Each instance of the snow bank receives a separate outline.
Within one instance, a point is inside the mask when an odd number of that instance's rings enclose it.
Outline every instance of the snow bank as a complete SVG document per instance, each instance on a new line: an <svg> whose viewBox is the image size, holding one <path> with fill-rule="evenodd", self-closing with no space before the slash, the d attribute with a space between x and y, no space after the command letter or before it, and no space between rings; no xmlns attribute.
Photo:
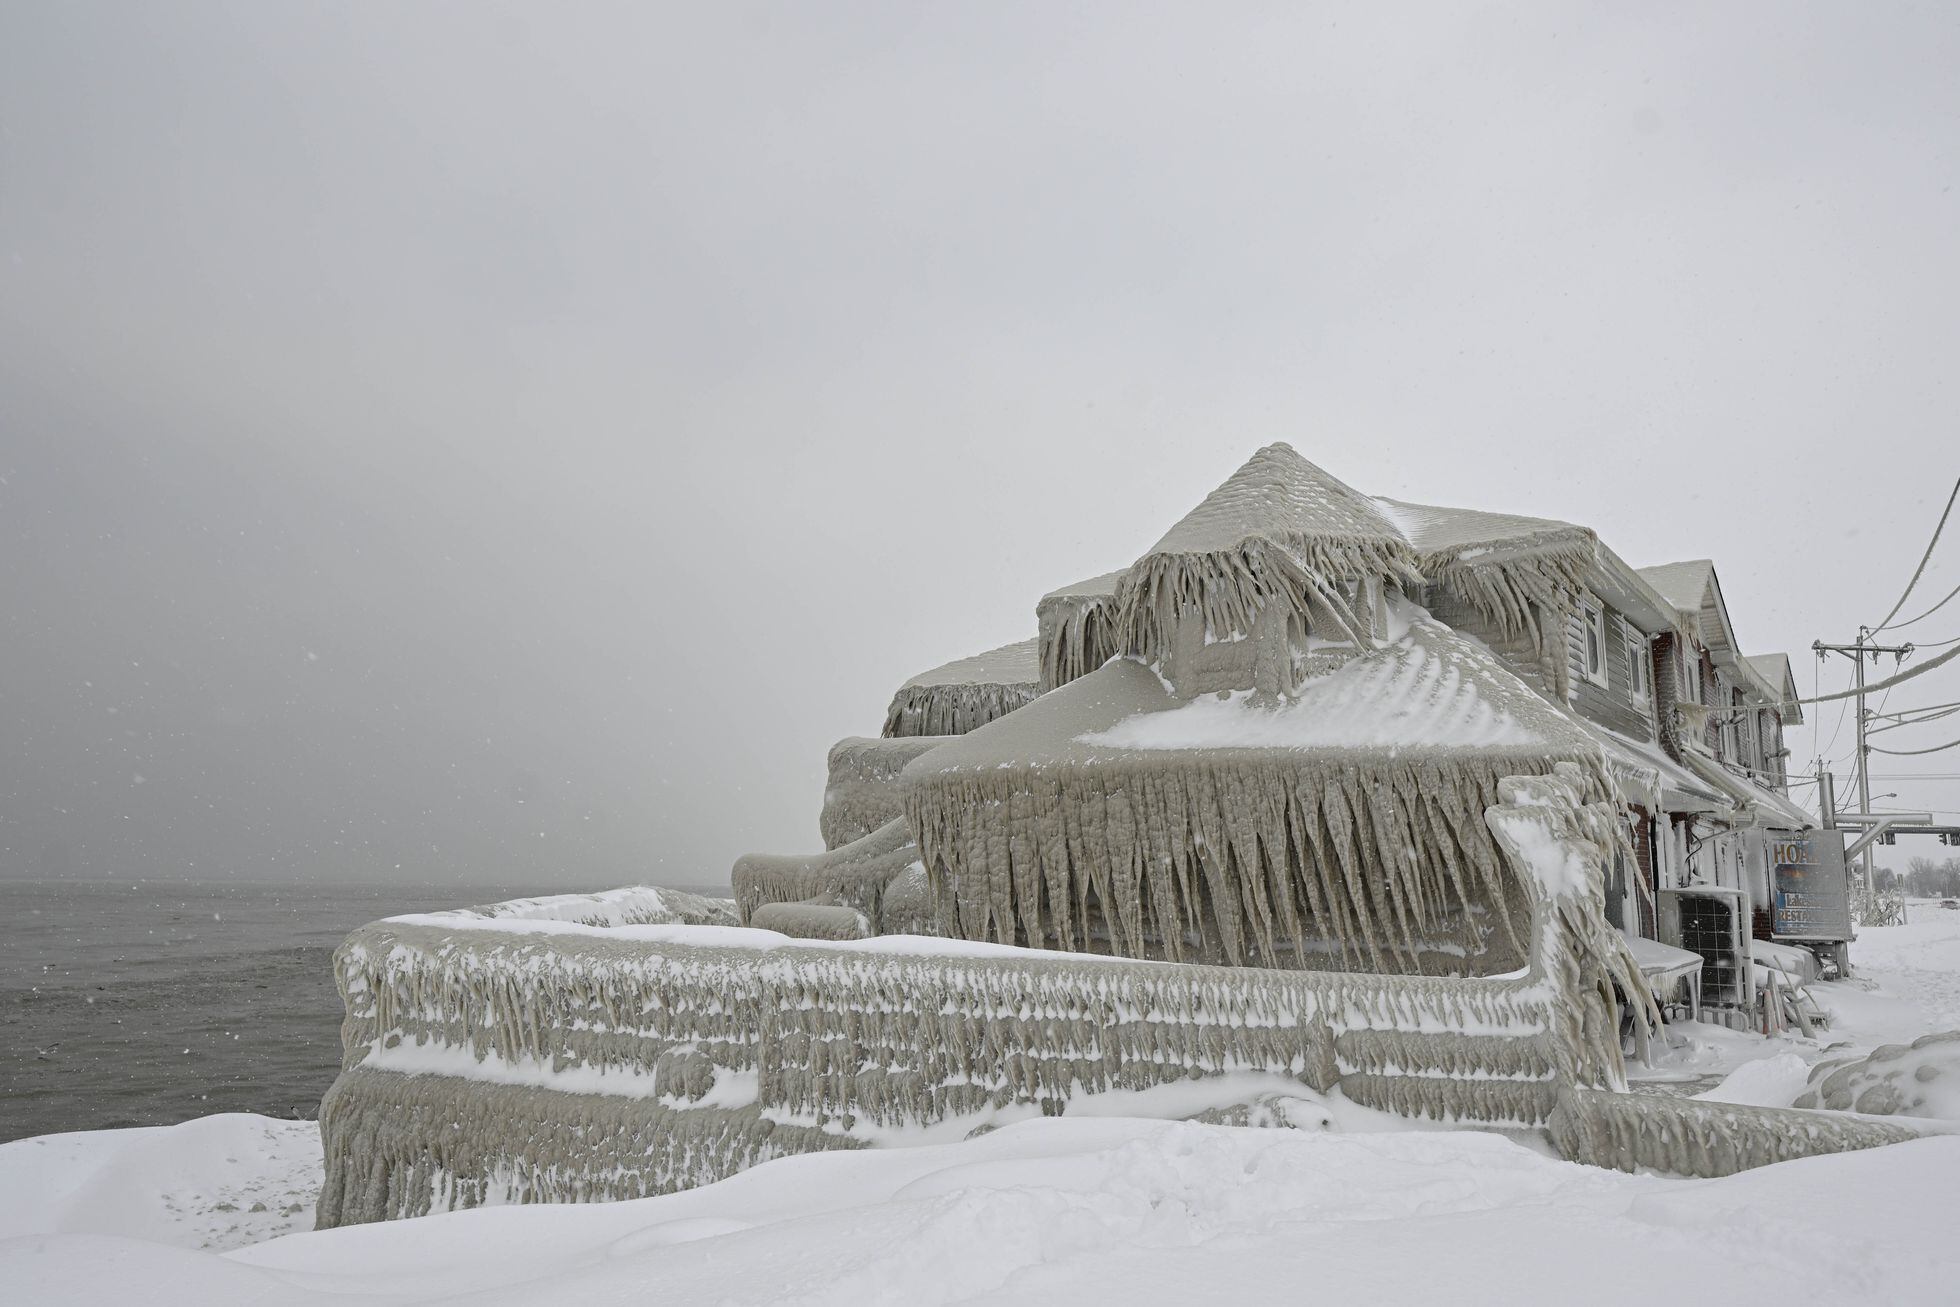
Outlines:
<svg viewBox="0 0 1960 1307"><path fill-rule="evenodd" d="M1717 1086L1694 1097L1704 1101L1768 1107L1788 1107L1794 1104L1809 1078L1812 1066L1802 1053L1790 1051L1748 1061L1727 1074Z"/></svg>
<svg viewBox="0 0 1960 1307"><path fill-rule="evenodd" d="M1666 1292L1655 1276L1710 1300L1950 1303L1956 1274L1947 1225L1960 1193L1960 1139L1925 1140L1885 1151L1814 1158L1710 1182L1618 1174L1560 1162L1497 1136L1477 1133L1351 1135L1122 1120L1033 1120L957 1146L785 1158L708 1188L634 1202L582 1207L509 1207L296 1235L219 1257L101 1235L40 1235L0 1244L0 1280L16 1300L51 1307L139 1300L149 1307L310 1306L460 1301L490 1307L639 1302L932 1307L949 1304L1278 1302L1300 1296L1373 1303L1627 1304L1648 1307ZM1633 1254L1655 1275L1620 1273Z"/></svg>
<svg viewBox="0 0 1960 1307"><path fill-rule="evenodd" d="M35 1234L104 1234L182 1247L222 1250L312 1228L323 1164L317 1124L232 1113L208 1116L172 1126L55 1134L0 1144L0 1239Z"/></svg>

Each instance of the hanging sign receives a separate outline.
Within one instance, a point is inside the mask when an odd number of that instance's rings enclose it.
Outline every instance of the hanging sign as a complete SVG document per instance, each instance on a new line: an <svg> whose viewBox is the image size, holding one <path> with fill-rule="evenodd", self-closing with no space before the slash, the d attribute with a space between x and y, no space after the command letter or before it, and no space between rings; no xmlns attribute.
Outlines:
<svg viewBox="0 0 1960 1307"><path fill-rule="evenodd" d="M1772 897L1772 934L1776 939L1848 940L1853 937L1842 831L1793 831L1767 830Z"/></svg>

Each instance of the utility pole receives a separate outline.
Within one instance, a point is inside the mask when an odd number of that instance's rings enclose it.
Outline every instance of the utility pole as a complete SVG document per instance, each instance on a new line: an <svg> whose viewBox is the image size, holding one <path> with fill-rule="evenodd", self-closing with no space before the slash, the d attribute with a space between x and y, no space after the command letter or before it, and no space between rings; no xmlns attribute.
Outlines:
<svg viewBox="0 0 1960 1307"><path fill-rule="evenodd" d="M1855 663L1856 761L1860 812L1870 813L1869 746L1867 742L1866 677L1865 660L1868 653L1874 662L1882 655L1891 654L1901 661L1913 652L1914 645L1885 646L1873 643L1870 629L1861 625L1856 641L1850 645L1813 642L1813 649L1820 658L1830 653L1844 654ZM1869 844L1861 854L1862 893L1869 900L1873 891L1873 855Z"/></svg>

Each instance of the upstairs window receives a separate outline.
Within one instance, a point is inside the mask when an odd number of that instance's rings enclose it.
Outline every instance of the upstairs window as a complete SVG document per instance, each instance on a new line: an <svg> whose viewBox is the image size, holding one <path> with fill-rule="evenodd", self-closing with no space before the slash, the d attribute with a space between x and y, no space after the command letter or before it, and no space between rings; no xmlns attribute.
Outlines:
<svg viewBox="0 0 1960 1307"><path fill-rule="evenodd" d="M1606 616L1603 608L1592 601L1585 601L1582 605L1583 636L1582 669L1587 680L1602 687L1607 684L1606 652L1608 647Z"/></svg>
<svg viewBox="0 0 1960 1307"><path fill-rule="evenodd" d="M1627 632L1626 649L1629 668L1629 688L1631 696L1636 702L1646 703L1651 696L1651 660L1646 637L1630 628Z"/></svg>

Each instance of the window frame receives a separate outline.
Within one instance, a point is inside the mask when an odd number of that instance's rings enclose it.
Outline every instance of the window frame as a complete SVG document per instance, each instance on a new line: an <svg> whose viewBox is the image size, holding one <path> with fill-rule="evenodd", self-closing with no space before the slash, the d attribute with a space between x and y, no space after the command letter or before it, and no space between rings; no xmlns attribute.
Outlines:
<svg viewBox="0 0 1960 1307"><path fill-rule="evenodd" d="M1595 686L1606 687L1609 683L1609 670L1607 658L1608 640L1608 628L1605 605L1590 597L1581 598L1581 672L1584 679ZM1597 653L1598 671L1592 667L1594 649Z"/></svg>
<svg viewBox="0 0 1960 1307"><path fill-rule="evenodd" d="M1625 644L1629 668L1629 697L1637 704L1646 704L1652 701L1652 652L1648 636L1630 623L1624 623Z"/></svg>

